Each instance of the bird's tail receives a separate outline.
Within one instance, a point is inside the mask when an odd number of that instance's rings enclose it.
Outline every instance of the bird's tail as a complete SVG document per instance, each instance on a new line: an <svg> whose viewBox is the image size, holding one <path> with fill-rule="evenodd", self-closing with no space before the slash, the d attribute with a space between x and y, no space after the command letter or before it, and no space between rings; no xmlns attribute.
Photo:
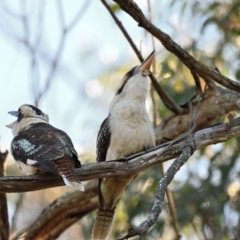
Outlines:
<svg viewBox="0 0 240 240"><path fill-rule="evenodd" d="M92 240L105 240L109 238L111 233L114 218L115 210L105 210L98 208L97 215L94 225L92 233Z"/></svg>
<svg viewBox="0 0 240 240"><path fill-rule="evenodd" d="M65 185L75 187L79 189L80 191L84 191L84 186L81 182L77 176L74 171L74 168L75 164L73 159L66 156L60 159L56 160L55 160L58 170L58 172L62 177L65 184Z"/></svg>
<svg viewBox="0 0 240 240"><path fill-rule="evenodd" d="M117 203L121 196L123 192L131 181L132 181L133 177L129 177L131 178L108 178L99 180L99 203L96 220L95 221L92 233L92 240L105 240L109 239L112 229L114 219L115 211Z"/></svg>

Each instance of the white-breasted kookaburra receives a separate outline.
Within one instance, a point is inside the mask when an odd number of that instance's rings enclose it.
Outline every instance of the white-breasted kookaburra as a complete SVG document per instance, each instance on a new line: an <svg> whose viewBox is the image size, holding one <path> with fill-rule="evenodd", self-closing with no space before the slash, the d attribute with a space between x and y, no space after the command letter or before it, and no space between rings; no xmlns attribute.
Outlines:
<svg viewBox="0 0 240 240"><path fill-rule="evenodd" d="M145 103L149 87L148 76L153 57L153 51L148 58L139 66L132 68L124 77L121 86L118 88L110 106L109 116L104 120L100 128L97 139L97 162L120 159L141 151L155 146L155 136L152 125L146 110ZM105 240L109 238L112 228L116 205L127 185L131 182L135 175L129 177L107 178L99 180L98 191L99 200L97 216L95 222L92 233L92 240Z"/></svg>
<svg viewBox="0 0 240 240"><path fill-rule="evenodd" d="M48 115L44 113L39 109L31 105L25 104L19 107L18 111L10 111L9 114L17 117L17 120L6 126L12 130L14 137L11 143L11 152L19 168L24 174L29 175L37 173L41 173L48 172L61 175L66 185L75 187L84 192L84 187L73 170L82 166L78 159L78 155L69 136L65 132L50 125Z"/></svg>

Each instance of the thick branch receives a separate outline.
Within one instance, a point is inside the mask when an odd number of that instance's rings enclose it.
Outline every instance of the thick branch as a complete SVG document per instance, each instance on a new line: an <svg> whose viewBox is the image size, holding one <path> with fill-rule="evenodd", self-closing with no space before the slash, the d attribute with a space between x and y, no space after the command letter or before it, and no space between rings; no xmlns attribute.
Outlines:
<svg viewBox="0 0 240 240"><path fill-rule="evenodd" d="M100 178L135 175L150 167L171 159L178 157L186 145L196 149L200 149L209 145L227 141L232 138L240 136L240 118L237 118L228 123L207 128L199 131L192 135L188 135L178 141L169 142L169 143L160 145L148 152L137 154L128 158L128 161L122 160L105 162L94 164L84 165L80 168L75 170L81 180L83 181ZM57 175L45 174L47 175L36 175L16 177L0 177L0 192L19 192L32 191L54 187L63 186L64 184L61 178Z"/></svg>
<svg viewBox="0 0 240 240"><path fill-rule="evenodd" d="M119 240L127 239L130 237L140 235L142 240L146 238L144 238L148 231L155 223L162 209L162 206L164 201L164 197L166 190L167 187L170 183L177 172L184 163L188 160L192 153L192 149L188 146L188 147L184 148L181 154L173 163L169 168L164 176L158 184L155 198L153 206L146 220L144 221L136 227L132 227L124 237L120 237Z"/></svg>
<svg viewBox="0 0 240 240"><path fill-rule="evenodd" d="M199 108L198 117L195 122L196 126L195 130L203 129L203 128L211 125L213 121L227 113L233 111L240 110L240 95L233 91L227 89L223 89L215 86L215 89L211 88L206 89L205 93L202 97ZM174 115L162 121L155 129L155 133L157 142L161 142L165 139L173 139L177 137L188 130L191 123L191 112L180 115ZM193 108L196 109L198 104L198 102L193 103Z"/></svg>
<svg viewBox="0 0 240 240"><path fill-rule="evenodd" d="M159 40L165 47L165 48L173 53L191 70L195 71L199 76L203 78L208 77L227 88L235 91L240 92L240 85L239 83L228 78L224 76L218 71L214 68L209 67L201 63L196 60L176 43L170 38L170 36L163 32L147 20L143 13L136 3L132 0L124 1L126 0L113 0L118 3L123 10L127 13L137 22L139 26L143 27L145 29Z"/></svg>
<svg viewBox="0 0 240 240"><path fill-rule="evenodd" d="M98 201L97 194L97 181L93 181L86 185L85 192L76 191L70 192L63 195L58 198L44 209L41 214L37 217L35 221L18 232L12 239L13 240L19 239L24 235L24 240L35 240L39 239L44 240L57 239L58 236L70 226L84 216L93 210L96 209Z"/></svg>

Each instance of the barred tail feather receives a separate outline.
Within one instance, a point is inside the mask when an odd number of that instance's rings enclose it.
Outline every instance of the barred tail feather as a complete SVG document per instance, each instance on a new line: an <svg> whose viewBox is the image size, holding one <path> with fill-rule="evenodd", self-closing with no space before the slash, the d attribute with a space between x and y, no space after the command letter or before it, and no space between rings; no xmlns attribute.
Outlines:
<svg viewBox="0 0 240 240"><path fill-rule="evenodd" d="M56 164L58 169L58 172L62 177L64 181L65 185L75 187L79 189L80 191L84 191L84 187L80 180L78 178L74 171L74 160L66 156L62 158L55 161Z"/></svg>
<svg viewBox="0 0 240 240"><path fill-rule="evenodd" d="M66 175L62 175L63 180L66 186L76 187L77 188L81 191L85 191L84 186L77 177L75 178L77 179L73 180L73 177L66 177Z"/></svg>
<svg viewBox="0 0 240 240"><path fill-rule="evenodd" d="M115 211L115 207L114 210L104 210L98 209L97 215L93 229L92 234L92 240L107 240L110 236L112 229L114 217Z"/></svg>
<svg viewBox="0 0 240 240"><path fill-rule="evenodd" d="M132 177L118 178L112 178L100 179L99 182L99 194L98 192L99 198L99 202L97 215L92 233L92 240L105 240L109 239L112 229L112 228L114 217L116 206L122 194L128 185L132 180L134 176L130 176Z"/></svg>

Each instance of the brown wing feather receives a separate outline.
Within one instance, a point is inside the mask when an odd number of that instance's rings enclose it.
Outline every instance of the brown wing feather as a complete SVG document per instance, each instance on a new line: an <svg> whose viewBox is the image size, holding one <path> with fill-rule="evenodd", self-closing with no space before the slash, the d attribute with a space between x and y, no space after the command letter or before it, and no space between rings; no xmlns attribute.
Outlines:
<svg viewBox="0 0 240 240"><path fill-rule="evenodd" d="M37 161L33 166L40 168L48 172L57 173L57 169L54 160L58 159L62 157L66 154L73 159L75 163L75 167L80 167L80 162L78 161L77 154L71 141L67 134L60 130L55 128L48 124L42 123L38 123L23 131L18 134L13 140L11 146L11 150L13 155L16 160L19 160L26 164L28 159L35 160Z"/></svg>

